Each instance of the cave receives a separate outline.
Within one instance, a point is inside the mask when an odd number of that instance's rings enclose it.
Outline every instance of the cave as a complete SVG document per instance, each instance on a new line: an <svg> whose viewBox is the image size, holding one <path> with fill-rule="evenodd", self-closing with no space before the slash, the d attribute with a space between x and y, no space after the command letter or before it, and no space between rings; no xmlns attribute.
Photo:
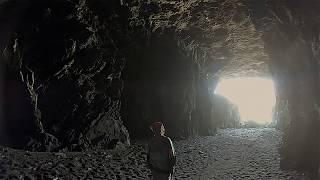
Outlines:
<svg viewBox="0 0 320 180"><path fill-rule="evenodd" d="M265 179L302 178L319 179L320 147L320 110L319 78L320 46L320 2L313 0L306 2L302 0L185 0L181 1L167 0L46 0L1 0L0 6L0 180L18 177L44 179L75 179L76 176L58 168L53 172L53 162L64 164L85 179L148 179L151 173L143 166L141 171L133 170L118 162L129 162L137 166L145 161L145 141L153 136L149 126L158 120L164 124L166 134L177 146L177 164L175 178L180 179L191 179L195 178L218 179L242 178ZM243 77L266 78L273 81L275 101L272 111L272 126L261 128L242 128L241 115L237 106L231 101L214 93L222 80ZM220 162L233 160L229 153L242 153L250 157L258 149L261 153L272 148L261 157L252 160L263 159L256 164L258 170L265 166L271 167L268 172L257 172L257 176L246 174L219 174ZM257 136L253 139L262 146L253 143L248 135ZM209 152L200 148L211 147ZM87 167L85 160L93 164ZM265 141L270 142L270 148L266 145ZM183 163L192 165L189 169ZM219 154L220 159L212 158Z"/></svg>

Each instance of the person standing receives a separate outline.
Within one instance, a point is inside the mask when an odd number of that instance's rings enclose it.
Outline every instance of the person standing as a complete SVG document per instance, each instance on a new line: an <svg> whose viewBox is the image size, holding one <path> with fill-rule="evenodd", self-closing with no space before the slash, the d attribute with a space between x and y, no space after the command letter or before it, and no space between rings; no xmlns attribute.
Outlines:
<svg viewBox="0 0 320 180"><path fill-rule="evenodd" d="M154 122L151 126L152 132L153 130L154 135L150 140L148 144L147 157L147 162L152 174L153 180L169 180L173 179L174 165L175 167L176 159L175 151L173 145L173 144L170 138L165 136L165 130L164 125L160 122Z"/></svg>

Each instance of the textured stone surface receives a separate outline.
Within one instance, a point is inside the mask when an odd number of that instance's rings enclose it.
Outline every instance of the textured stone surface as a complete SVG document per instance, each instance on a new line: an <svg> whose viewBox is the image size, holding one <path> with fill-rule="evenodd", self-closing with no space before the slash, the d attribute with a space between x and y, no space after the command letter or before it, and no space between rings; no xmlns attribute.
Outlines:
<svg viewBox="0 0 320 180"><path fill-rule="evenodd" d="M219 3L212 1L192 1L178 2L174 1L132 1L129 6L131 11L130 24L135 35L134 40L141 43L133 47L127 58L128 62L125 71L124 112L123 116L126 124L133 135L142 136L149 134L146 130L151 122L157 120L163 121L167 127L169 135L184 138L196 133L208 134L206 125L212 122L211 114L212 104L210 100L212 86L217 83L217 76L229 76L232 72L236 76L245 73L253 75L251 66L262 75L268 71L264 62L266 56L262 50L262 41L259 33L255 31L250 19L246 17L246 13L237 5L237 1L223 1ZM256 43L251 47L251 41ZM213 133L216 127L212 129ZM250 56L255 58L248 58Z"/></svg>
<svg viewBox="0 0 320 180"><path fill-rule="evenodd" d="M240 127L240 114L237 106L232 103L226 98L222 96L216 95L214 95L213 98L212 103L213 101L212 110L212 117L213 121L217 124L214 126L218 127L225 128L235 128Z"/></svg>
<svg viewBox="0 0 320 180"><path fill-rule="evenodd" d="M126 60L127 64L125 72L125 92L123 96L123 116L126 124L132 134L146 135L149 123L155 120L164 120L170 135L183 138L198 133L207 134L206 124L211 122L211 105L209 87L217 82L212 76L231 74L237 71L250 73L248 69L253 69L263 74L266 69L263 61L266 57L261 48L260 34L254 31L254 26L237 0L216 2L212 1L186 1L180 4L173 1L132 1L128 3L120 1L50 1L46 2L34 1L12 1L4 2L3 7L15 10L13 14L4 11L4 15L8 14L12 15L12 20L18 22L13 24L4 22L8 30L6 33L10 38L0 44L4 49L3 57L8 68L7 79L12 79L14 85L22 88L17 92L9 94L8 99L19 94L25 101L24 108L28 106L28 117L10 117L12 113L6 113L12 124L8 126L9 132L21 131L14 125L23 121L29 129L25 134L18 135L14 138L19 140L27 134L42 137L41 133L50 133L44 137L56 137L61 145L80 150L96 144L104 147L114 138L128 143L128 135L120 120L120 99L123 83L120 76ZM32 144L37 144L35 136Z"/></svg>
<svg viewBox="0 0 320 180"><path fill-rule="evenodd" d="M217 69L219 69L219 74L223 76L255 76L257 75L264 76L268 75L268 68L266 63L268 57L264 50L264 44L261 38L262 34L256 30L253 23L248 10L242 0L223 0L217 1L199 0L191 0L180 2L169 0L162 0L158 1L133 1L130 8L132 13L131 25L138 26L143 26L152 33L156 32L165 33L168 29L176 33L180 42L186 49L191 50L198 56L206 56L201 60L196 57L196 61L206 72L215 74Z"/></svg>
<svg viewBox="0 0 320 180"><path fill-rule="evenodd" d="M10 38L5 44L3 60L6 61L5 92L6 102L14 105L5 107L6 123L13 123L6 126L11 137L16 136L11 142L26 136L32 137L32 144L42 143L41 133L50 133L45 137L54 136L60 141L61 148L66 146L73 150L87 149L91 144L105 148L112 139L117 139L125 144L129 142L128 132L122 123L120 115L120 96L123 85L120 75L125 63L124 58L119 51L121 44L120 40L126 33L127 28L126 15L126 8L120 5L118 1L110 1L111 7L99 1L82 1L9 1L2 4L14 10L24 7L19 18L13 16L12 20L19 19L15 28L11 29ZM21 113L21 117L15 117L14 112L27 108L31 109ZM31 129L23 133L13 135L21 129L17 128ZM25 105L17 106L22 99L26 99ZM14 92L10 88L10 83L13 88L22 87ZM101 7L106 7L107 11L101 13ZM32 145L30 149L37 150L37 145ZM12 102L16 95L18 97L16 102ZM21 122L25 122L25 127L21 126Z"/></svg>
<svg viewBox="0 0 320 180"><path fill-rule="evenodd" d="M171 136L182 137L186 137L193 133L189 131L197 131L197 121L192 121L191 116L195 105L195 84L197 80L195 76L200 72L194 70L196 65L193 63L191 58L187 56L180 50L175 41L167 37L155 37L150 44L141 49L135 49L135 54L128 58L127 66L124 72L125 86L123 97L123 118L130 132L134 135L140 136L148 134L150 124L154 121L163 121L167 127L167 131Z"/></svg>
<svg viewBox="0 0 320 180"><path fill-rule="evenodd" d="M265 43L267 52L270 54L270 69L276 83L278 116L279 127L285 131L284 143L281 148L282 164L282 168L292 168L310 172L317 175L319 167L319 143L316 139L320 137L319 131L320 125L319 110L318 112L319 102L319 41L320 25L319 23L320 15L318 11L320 4L318 1L311 1L307 3L303 3L300 1L281 1L280 3L275 1L268 2L274 20L272 25L269 26L270 30L265 31Z"/></svg>

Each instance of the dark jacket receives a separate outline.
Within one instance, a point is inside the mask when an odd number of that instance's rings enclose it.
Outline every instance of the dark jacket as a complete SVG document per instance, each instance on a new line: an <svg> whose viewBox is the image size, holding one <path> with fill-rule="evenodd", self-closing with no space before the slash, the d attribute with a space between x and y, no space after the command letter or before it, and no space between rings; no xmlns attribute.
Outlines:
<svg viewBox="0 0 320 180"><path fill-rule="evenodd" d="M165 173L172 173L176 162L175 150L174 149L173 144L170 138L165 136L156 136L152 138L148 144L147 157L147 163L150 169L160 172Z"/></svg>

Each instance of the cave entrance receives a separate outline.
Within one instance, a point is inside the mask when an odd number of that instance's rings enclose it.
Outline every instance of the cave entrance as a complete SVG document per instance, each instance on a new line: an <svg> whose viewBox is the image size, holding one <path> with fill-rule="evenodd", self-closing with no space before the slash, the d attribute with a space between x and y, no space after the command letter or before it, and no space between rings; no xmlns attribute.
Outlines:
<svg viewBox="0 0 320 180"><path fill-rule="evenodd" d="M215 94L226 97L229 101L237 106L240 114L241 122L243 123L248 122L252 122L260 124L271 124L272 120L273 109L276 101L275 96L275 90L273 81L271 79L261 78L233 78L231 79L221 79L218 84L215 90Z"/></svg>

